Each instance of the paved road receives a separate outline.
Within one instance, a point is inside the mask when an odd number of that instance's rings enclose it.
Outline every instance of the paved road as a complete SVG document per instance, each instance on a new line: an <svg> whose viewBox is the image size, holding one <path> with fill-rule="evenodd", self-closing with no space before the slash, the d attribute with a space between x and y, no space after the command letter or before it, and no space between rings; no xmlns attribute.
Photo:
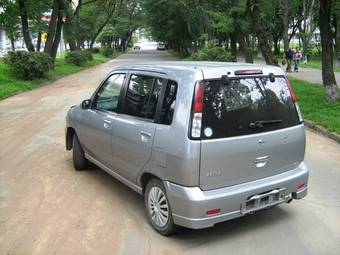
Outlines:
<svg viewBox="0 0 340 255"><path fill-rule="evenodd" d="M307 130L307 146L306 159L311 171L309 195L303 200L258 213L254 215L219 224L213 228L195 231L186 229L172 237L164 237L156 234L146 222L143 209L143 199L138 195L104 172L93 166L89 171L75 172L72 165L71 153L64 150L64 133L65 115L68 107L88 97L104 76L112 67L121 63L153 60L172 59L167 53L144 52L135 54L126 54L117 59L83 72L60 79L47 86L0 101L0 254L173 254L336 254L340 253L340 145L326 138Z"/></svg>
<svg viewBox="0 0 340 255"><path fill-rule="evenodd" d="M299 72L295 72L287 73L288 76L307 81L314 83L323 84L322 77L322 73L320 69L311 68L303 67L303 64L300 64ZM334 72L338 87L340 88L340 72ZM256 59L255 58L255 63L264 64L265 64L264 60ZM245 61L243 57L238 57L238 61L241 62L245 62ZM286 66L280 66L285 70Z"/></svg>
<svg viewBox="0 0 340 255"><path fill-rule="evenodd" d="M322 78L322 74L321 70L312 68L301 68L300 67L299 72L294 72L288 73L288 76L308 81L314 83L323 84ZM337 84L340 88L340 73L338 72L334 72Z"/></svg>

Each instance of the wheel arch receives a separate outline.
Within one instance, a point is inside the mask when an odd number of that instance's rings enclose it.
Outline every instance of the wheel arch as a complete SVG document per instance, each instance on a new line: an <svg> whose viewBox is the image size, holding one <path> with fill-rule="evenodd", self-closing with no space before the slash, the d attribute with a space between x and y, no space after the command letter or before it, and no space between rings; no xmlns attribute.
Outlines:
<svg viewBox="0 0 340 255"><path fill-rule="evenodd" d="M74 128L70 127L68 127L66 131L66 150L71 150L73 146L73 138L76 133Z"/></svg>
<svg viewBox="0 0 340 255"><path fill-rule="evenodd" d="M157 179L161 181L163 180L157 176L156 175L149 172L145 172L141 175L140 179L140 183L142 188L142 193L144 194L146 187L149 181L153 179Z"/></svg>

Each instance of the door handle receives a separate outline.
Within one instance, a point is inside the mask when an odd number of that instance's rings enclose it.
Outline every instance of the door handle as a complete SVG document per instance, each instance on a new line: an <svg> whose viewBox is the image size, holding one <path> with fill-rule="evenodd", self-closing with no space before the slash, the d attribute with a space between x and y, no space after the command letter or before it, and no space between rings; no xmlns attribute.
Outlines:
<svg viewBox="0 0 340 255"><path fill-rule="evenodd" d="M254 160L254 162L256 166L256 167L261 168L259 167L264 167L267 163L267 162L270 158L270 157L268 154L267 156L259 157Z"/></svg>
<svg viewBox="0 0 340 255"><path fill-rule="evenodd" d="M268 161L270 157L268 154L267 156L259 157L254 160L254 163L259 163Z"/></svg>
<svg viewBox="0 0 340 255"><path fill-rule="evenodd" d="M111 127L111 122L107 120L104 120L104 128L108 128Z"/></svg>
<svg viewBox="0 0 340 255"><path fill-rule="evenodd" d="M151 133L145 132L146 131L142 131L140 132L141 136L143 136L149 138L151 138Z"/></svg>
<svg viewBox="0 0 340 255"><path fill-rule="evenodd" d="M147 143L151 138L152 137L151 133L145 132L146 131L142 131L140 132L141 136L141 139L142 141Z"/></svg>

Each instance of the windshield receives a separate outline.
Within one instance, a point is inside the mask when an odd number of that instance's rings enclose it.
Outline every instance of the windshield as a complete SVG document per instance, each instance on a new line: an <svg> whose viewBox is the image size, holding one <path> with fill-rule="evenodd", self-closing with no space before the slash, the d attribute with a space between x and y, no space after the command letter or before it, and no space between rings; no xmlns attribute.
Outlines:
<svg viewBox="0 0 340 255"><path fill-rule="evenodd" d="M267 77L251 77L253 78L230 79L226 81L219 80L205 81L204 86L204 100L202 126L202 139L208 139L238 136L275 130L293 126L299 124L299 120L297 112L284 77L276 77L273 82Z"/></svg>

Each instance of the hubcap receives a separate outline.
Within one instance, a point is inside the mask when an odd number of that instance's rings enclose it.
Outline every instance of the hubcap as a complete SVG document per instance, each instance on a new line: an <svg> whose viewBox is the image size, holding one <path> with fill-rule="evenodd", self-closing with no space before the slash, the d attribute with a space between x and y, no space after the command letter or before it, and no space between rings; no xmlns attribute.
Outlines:
<svg viewBox="0 0 340 255"><path fill-rule="evenodd" d="M153 222L158 226L163 227L167 224L169 216L168 211L168 202L165 196L165 195L161 189L155 186L150 189L148 196L148 205L149 213Z"/></svg>

